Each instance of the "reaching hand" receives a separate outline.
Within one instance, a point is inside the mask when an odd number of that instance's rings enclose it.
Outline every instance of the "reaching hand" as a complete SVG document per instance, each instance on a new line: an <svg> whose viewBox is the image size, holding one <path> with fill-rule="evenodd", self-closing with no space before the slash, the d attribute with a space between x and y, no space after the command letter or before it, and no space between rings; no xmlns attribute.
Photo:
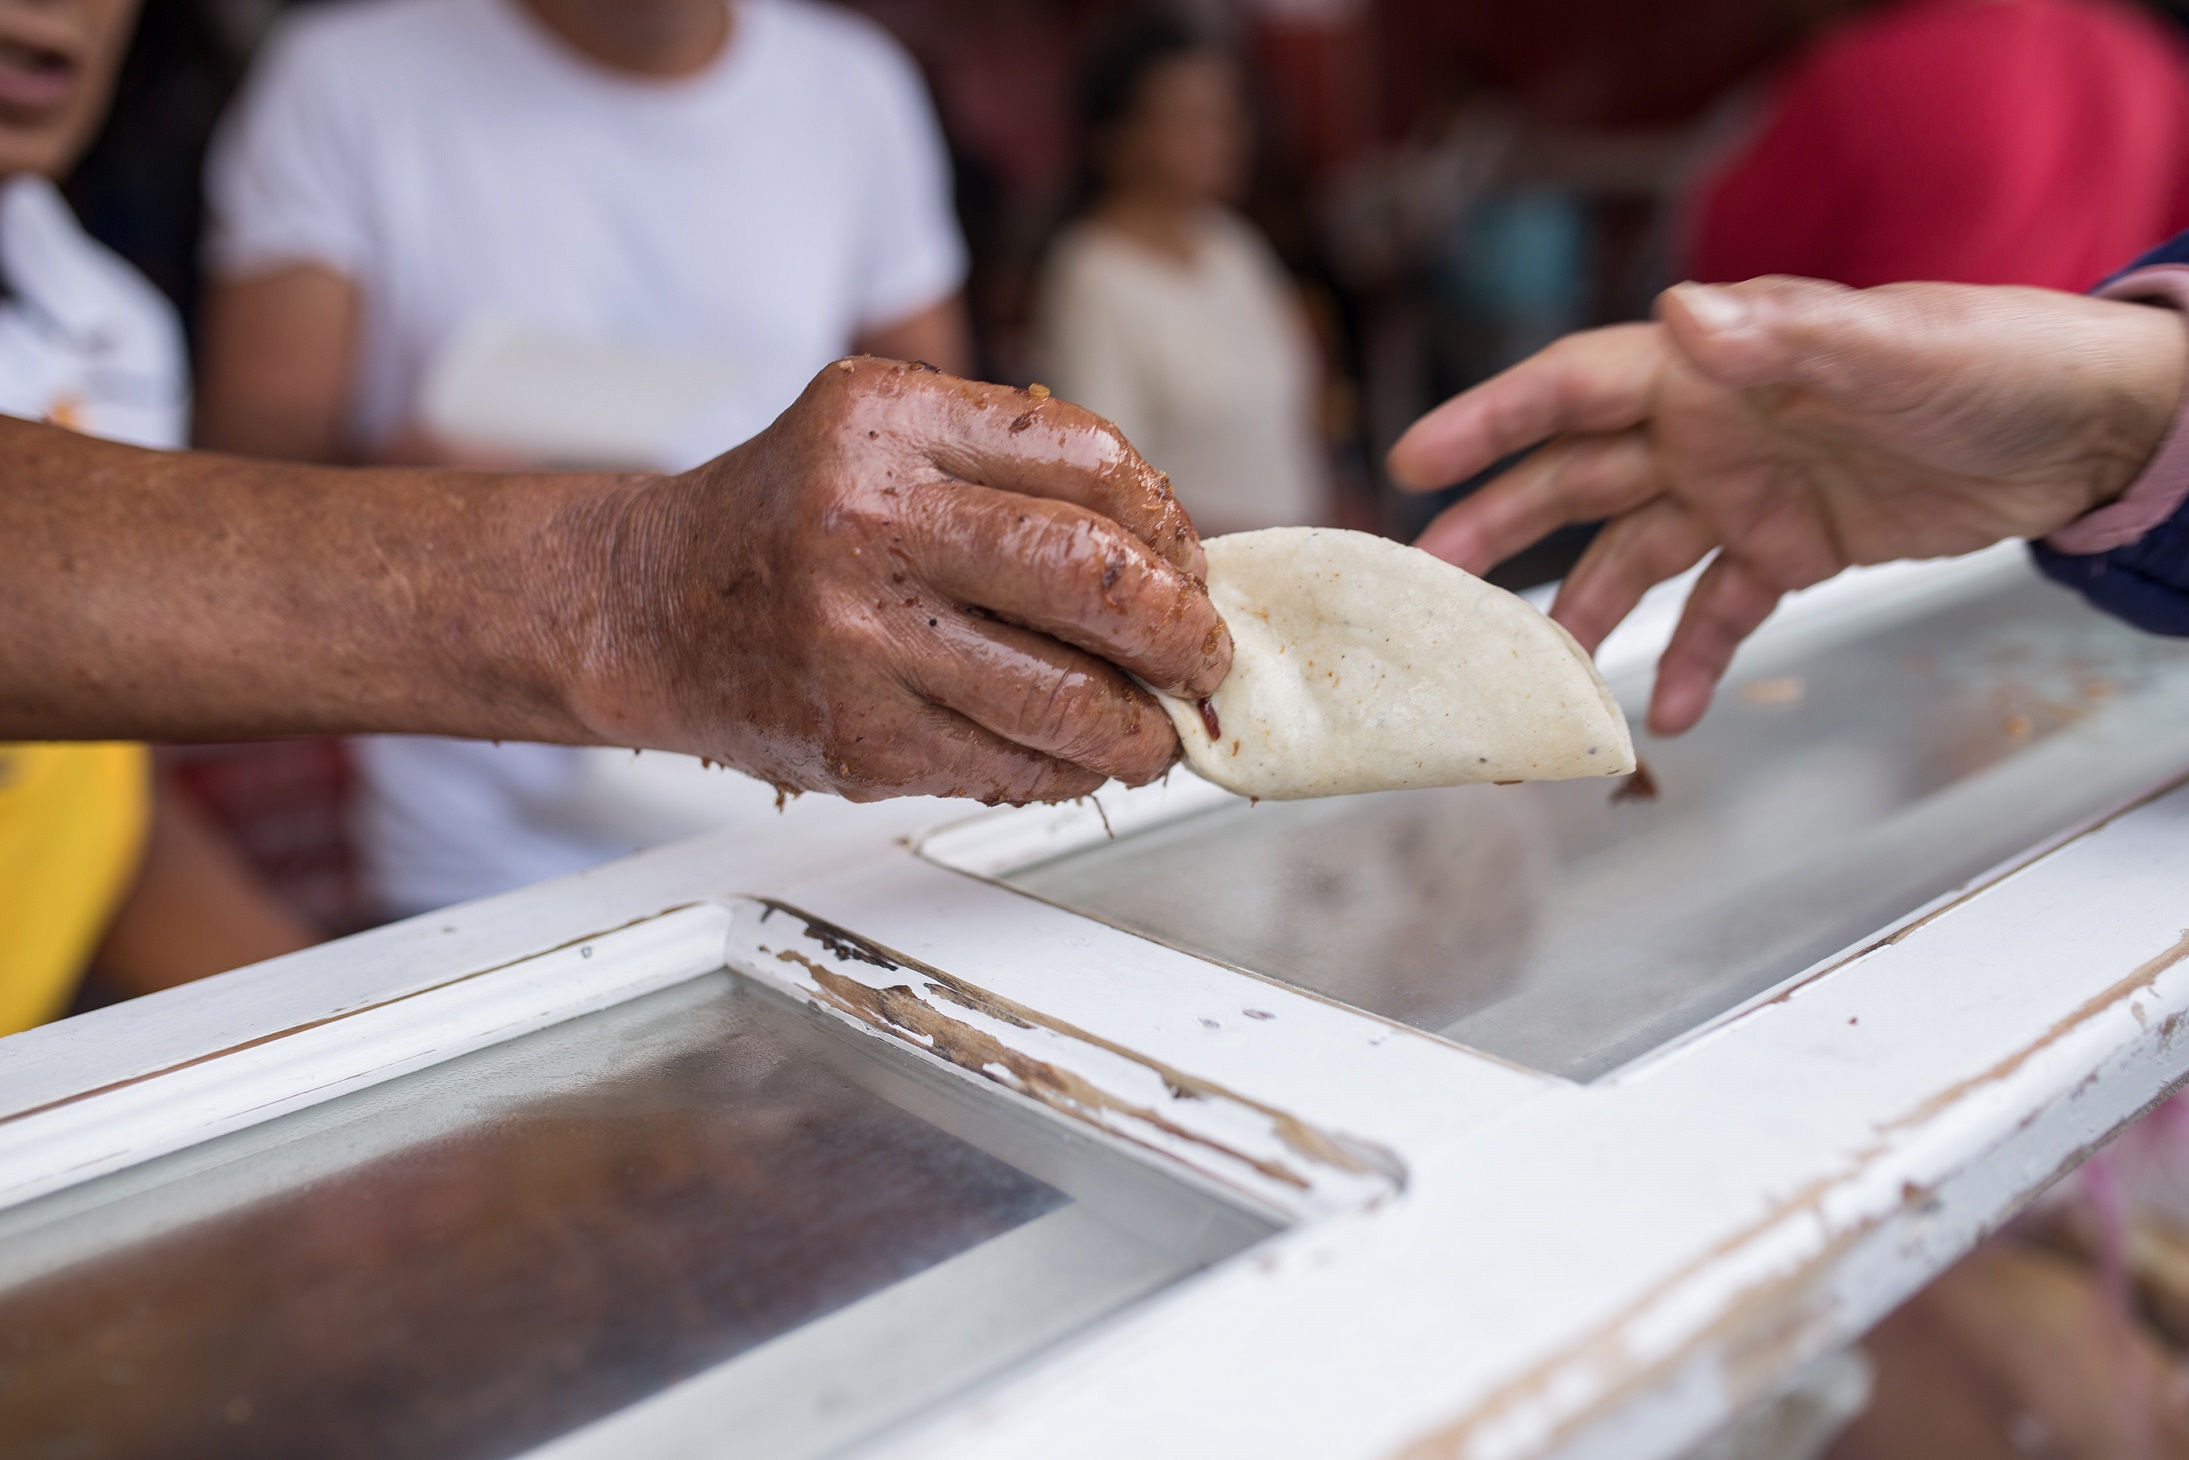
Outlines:
<svg viewBox="0 0 2189 1460"><path fill-rule="evenodd" d="M1422 548L1479 573L1566 523L1609 519L1563 585L1552 614L1592 651L1648 589L1712 554L1661 662L1649 719L1659 733L1682 732L1700 718L1735 649L1786 594L1857 564L1966 553L2008 537L2038 537L2121 494L2156 447L2184 390L2183 321L2170 311L2032 289L1912 283L1859 291L1814 281L1770 277L1732 286L1679 285L1660 298L1659 320L1573 335L1427 414L1391 450L1393 478L1417 491L1453 483L1529 446L1542 448L1440 517L1420 538Z"/></svg>
<svg viewBox="0 0 2189 1460"><path fill-rule="evenodd" d="M1172 693L1207 694L1229 669L1230 641L1200 582L1205 559L1192 526L1161 477L1104 421L1058 400L877 359L828 366L784 415L754 440L683 478L640 482L606 531L612 603L579 710L604 742L676 748L717 758L784 787L827 790L856 799L922 792L1012 802L1072 798L1114 776L1136 784L1157 777L1176 756L1176 735L1154 698L1124 671Z"/></svg>

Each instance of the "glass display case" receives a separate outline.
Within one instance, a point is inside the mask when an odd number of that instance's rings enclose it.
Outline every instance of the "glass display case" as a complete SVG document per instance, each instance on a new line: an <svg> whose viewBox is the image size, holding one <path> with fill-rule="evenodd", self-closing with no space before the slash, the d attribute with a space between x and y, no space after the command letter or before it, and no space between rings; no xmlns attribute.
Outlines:
<svg viewBox="0 0 2189 1460"><path fill-rule="evenodd" d="M1861 1332L2189 1070L2189 648L2112 625L1999 553L1855 574L1793 599L1741 656L1718 708L1690 737L1641 743L1656 800L1589 781L1251 805L1187 776L1075 805L977 813L932 800L856 807L808 797L767 820L0 1041L0 1453L93 1455L674 1456L1256 1454L1672 1457ZM1678 585L1655 596L1600 656L1631 713L1678 602Z"/></svg>
<svg viewBox="0 0 2189 1460"><path fill-rule="evenodd" d="M1705 727L1688 737L1640 742L1656 793L1648 799L1591 781L1469 787L1264 805L1214 797L1173 818L1007 870L1008 884L1177 947L1283 980L1522 1064L1575 1079L1594 1078L1717 1015L2030 846L2179 770L2189 725L2189 643L2152 637L2100 616L2054 586L2017 573L1962 601L1836 644L1770 646L1748 657ZM1639 719L1642 684L1628 684L1630 711Z"/></svg>
<svg viewBox="0 0 2189 1460"><path fill-rule="evenodd" d="M501 1457L534 1447L706 1371L721 1422L770 1454L821 1454L1106 1312L1260 1239L1272 1224L1089 1143L959 1097L888 1052L858 1048L753 984L716 971L0 1212L0 1438L11 1455ZM925 1315L940 1308L984 1315L943 1342Z"/></svg>

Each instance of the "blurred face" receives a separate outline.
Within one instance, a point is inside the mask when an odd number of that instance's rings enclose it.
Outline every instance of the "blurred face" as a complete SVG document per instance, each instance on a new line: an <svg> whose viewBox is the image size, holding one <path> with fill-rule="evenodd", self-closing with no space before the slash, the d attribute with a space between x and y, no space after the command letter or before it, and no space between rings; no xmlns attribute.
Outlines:
<svg viewBox="0 0 2189 1460"><path fill-rule="evenodd" d="M1114 131L1108 151L1108 175L1113 188L1160 196L1172 202L1215 202L1235 198L1245 185L1250 141L1249 128L1238 75L1228 59L1212 55L1192 55L1166 60L1146 75L1131 115Z"/></svg>
<svg viewBox="0 0 2189 1460"><path fill-rule="evenodd" d="M100 124L137 8L137 0L0 0L0 175L27 171L59 176L76 160Z"/></svg>

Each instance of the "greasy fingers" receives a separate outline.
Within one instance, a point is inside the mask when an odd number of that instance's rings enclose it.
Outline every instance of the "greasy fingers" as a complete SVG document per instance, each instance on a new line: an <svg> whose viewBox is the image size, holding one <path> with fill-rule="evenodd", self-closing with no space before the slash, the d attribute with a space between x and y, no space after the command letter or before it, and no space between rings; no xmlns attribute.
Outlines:
<svg viewBox="0 0 2189 1460"><path fill-rule="evenodd" d="M1565 578L1551 614L1592 654L1651 588L1692 568L1716 545L1707 527L1674 498L1662 497L1606 523Z"/></svg>
<svg viewBox="0 0 2189 1460"><path fill-rule="evenodd" d="M1649 717L1650 729L1662 735L1678 734L1692 727L1703 715L1739 644L1771 614L1782 594L1734 560L1721 556L1703 571L1687 601L1680 620L1659 662Z"/></svg>
<svg viewBox="0 0 2189 1460"><path fill-rule="evenodd" d="M906 684L925 699L955 711L999 737L1106 777L1140 785L1161 775L1176 758L1177 740L1170 721L1150 694L1104 662L1030 631L961 614L943 616L931 652L922 652L905 670Z"/></svg>
<svg viewBox="0 0 2189 1460"><path fill-rule="evenodd" d="M1599 520L1642 504L1662 490L1652 465L1648 440L1636 431L1610 435L1571 437L1541 449L1446 510L1422 533L1415 546L1479 575L1569 523Z"/></svg>
<svg viewBox="0 0 2189 1460"><path fill-rule="evenodd" d="M1143 541L1106 516L1070 503L1020 496L965 482L937 486L905 520L907 548L918 573L935 591L1099 655L1170 693L1198 696L1214 690L1230 667L1231 639L1201 583L1149 550Z"/></svg>
<svg viewBox="0 0 2189 1460"><path fill-rule="evenodd" d="M904 794L970 798L989 804L1022 804L1068 800L1089 794L1105 783L1107 776L1001 737L948 708L933 704L913 702L893 744L866 758L857 780L837 780L826 788L852 801L870 801Z"/></svg>
<svg viewBox="0 0 2189 1460"><path fill-rule="evenodd" d="M1415 422L1390 450L1387 462L1393 481L1410 490L1428 490L1458 482L1487 469L1504 457L1568 432L1608 433L1625 430L1646 418L1666 354L1659 326L1630 323L1566 337L1497 376L1449 400Z"/></svg>
<svg viewBox="0 0 2189 1460"><path fill-rule="evenodd" d="M930 450L933 461L948 474L1005 491L1073 503L1119 523L1170 564L1197 577L1206 572L1198 535L1162 473L1153 468L1111 423L1076 405L1028 391L950 379L946 384L971 408L957 413L949 429Z"/></svg>
<svg viewBox="0 0 2189 1460"><path fill-rule="evenodd" d="M645 560L603 571L623 597L584 703L614 743L658 745L715 757L780 786L827 790L855 799L924 793L1020 803L1083 796L1113 776L1141 782L1160 774L1176 755L1175 731L1135 674L1170 691L1207 693L1229 668L1230 641L1198 575L1206 559L1166 483L1106 424L1068 405L898 362L856 358L829 365L770 428L700 470L640 485L616 533L594 534Z"/></svg>

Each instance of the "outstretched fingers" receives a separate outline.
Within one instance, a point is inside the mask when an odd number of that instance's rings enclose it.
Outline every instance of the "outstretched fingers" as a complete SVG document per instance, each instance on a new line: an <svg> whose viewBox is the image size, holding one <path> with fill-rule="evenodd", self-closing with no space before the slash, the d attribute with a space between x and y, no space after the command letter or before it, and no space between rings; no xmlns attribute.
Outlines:
<svg viewBox="0 0 2189 1460"><path fill-rule="evenodd" d="M1591 654L1653 587L1689 570L1717 545L1709 528L1674 498L1660 497L1607 523L1566 576L1551 613Z"/></svg>
<svg viewBox="0 0 2189 1460"><path fill-rule="evenodd" d="M1422 534L1415 546L1479 575L1566 524L1598 520L1637 508L1663 490L1652 464L1649 442L1641 433L1630 431L1607 436L1572 437L1543 448L1442 513Z"/></svg>
<svg viewBox="0 0 2189 1460"><path fill-rule="evenodd" d="M1646 419L1667 354L1660 325L1629 323L1566 337L1495 377L1451 399L1416 421L1392 448L1387 461L1393 480L1409 490L1430 490L1475 476L1505 457L1566 433L1611 433L1633 427Z"/></svg>
<svg viewBox="0 0 2189 1460"><path fill-rule="evenodd" d="M1649 715L1650 728L1660 735L1683 733L1701 718L1741 642L1765 621L1780 601L1783 593L1736 559L1720 556L1702 573L1688 599L1672 638L1660 659Z"/></svg>

